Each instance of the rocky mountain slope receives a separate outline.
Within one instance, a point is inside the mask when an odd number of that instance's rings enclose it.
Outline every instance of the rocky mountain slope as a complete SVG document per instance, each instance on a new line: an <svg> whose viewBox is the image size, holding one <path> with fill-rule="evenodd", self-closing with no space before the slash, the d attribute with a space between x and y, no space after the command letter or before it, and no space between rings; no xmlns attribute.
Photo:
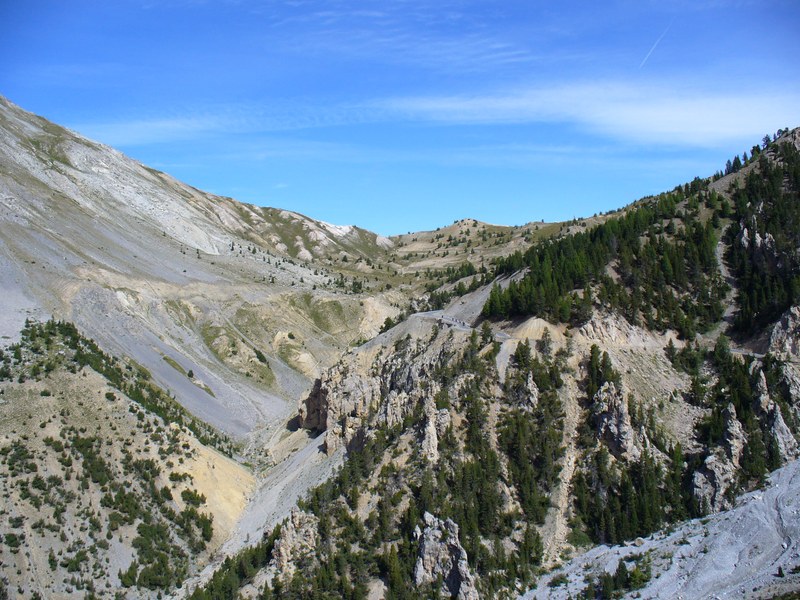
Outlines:
<svg viewBox="0 0 800 600"><path fill-rule="evenodd" d="M738 493L761 485L767 472L796 458L798 409L795 307L796 249L800 240L795 211L787 210L782 246L760 244L742 266L726 270L735 289L726 286L720 261L733 261L744 235L730 235L752 204L739 195L766 178L780 183L759 199L762 216L797 198L797 134L784 135L741 172L720 177L721 184L698 180L607 218L587 232L569 232L522 253L496 259L494 288L482 284L438 311L419 313L346 355L320 379L299 409L301 427L326 432L325 451L349 450L344 470L301 503L315 536L316 559L289 573L269 563L245 589L247 595L291 597L347 590L346 597L426 597L440 593L457 597L511 597L534 581L543 566L553 568L596 543L616 544L651 534L666 524L730 509ZM595 568L595 575L565 587L564 597L578 593L607 597L630 591L658 596L668 589L651 579L664 567L643 554L616 572ZM741 571L741 583L795 589L796 579L778 580L796 566L797 535L787 530L778 556L773 550ZM749 272L760 271L774 282L774 297L759 306L784 306L783 317L757 332L739 325L750 293ZM697 595L719 583L713 573L694 572L682 585ZM793 477L779 477L779 495L794 501ZM555 574L543 594L557 593L568 577ZM459 541L447 550L428 541L456 535ZM740 546L756 552L760 541L740 539ZM729 328L722 319L727 313L739 315ZM332 571L325 564L360 565ZM198 599L219 591L213 582ZM467 569L453 567L466 554Z"/></svg>
<svg viewBox="0 0 800 600"><path fill-rule="evenodd" d="M561 568L543 576L535 589L525 594L522 598L569 598L585 594L589 584L598 589L604 580L623 572L619 565L625 563L624 571L633 571L641 564L650 580L636 590L635 597L644 598L774 598L800 589L800 548L797 516L800 509L800 463L795 461L772 474L766 488L742 496L732 510L688 522L674 529L661 531L645 539L638 538L627 544L613 547L601 546L592 549Z"/></svg>
<svg viewBox="0 0 800 600"><path fill-rule="evenodd" d="M2 232L3 287L7 294L1 334L13 339L27 315L46 320L52 315L68 319L114 354L129 356L148 368L162 385L179 393L182 402L204 420L237 437L250 432L254 425L286 414L291 401L354 340L373 335L400 300L379 291L387 278L362 262L387 253L394 243L354 227L335 227L286 211L259 208L203 193L95 143L27 113L3 100L0 104L0 185ZM347 294L355 286L371 294ZM183 374L192 370L195 382Z"/></svg>
<svg viewBox="0 0 800 600"><path fill-rule="evenodd" d="M24 327L21 340L4 354L0 406L3 437L0 452L0 488L4 497L2 571L11 597L57 597L114 595L114 590L170 588L206 562L235 527L255 484L250 471L224 454L231 451L231 442L192 417L150 381L149 375L140 366L111 359L67 323L51 321Z"/></svg>
<svg viewBox="0 0 800 600"><path fill-rule="evenodd" d="M754 558L730 589L795 590L798 537L792 527L781 529L781 546L770 541L798 492L791 465L773 478L777 508L749 499L726 518L705 516L734 508L738 494L763 486L768 472L795 460L800 412L800 237L798 131L784 132L731 168L611 213L569 223L500 227L467 219L439 229L387 239L354 227L334 226L283 210L250 206L200 192L1 100L0 110L0 277L5 293L0 329L8 344L0 357L3 491L7 501L0 568L7 588L27 597L281 597L515 597L533 586L537 595L701 594L717 585L710 567L728 534ZM745 514L768 522L762 542L742 528ZM682 529L690 547L661 528L691 519ZM707 542L695 544L700 526L710 530ZM54 510L48 520L36 514L42 505Z"/></svg>

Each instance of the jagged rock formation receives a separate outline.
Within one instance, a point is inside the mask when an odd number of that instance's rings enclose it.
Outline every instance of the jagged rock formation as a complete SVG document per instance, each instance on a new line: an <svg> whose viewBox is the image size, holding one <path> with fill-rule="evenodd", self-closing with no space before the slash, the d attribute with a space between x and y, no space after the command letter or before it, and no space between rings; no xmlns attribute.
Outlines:
<svg viewBox="0 0 800 600"><path fill-rule="evenodd" d="M782 262L777 251L776 242L774 237L771 233L767 232L762 236L758 230L758 224L755 214L749 223L740 222L741 231L738 237L738 241L742 247L749 250L752 245L752 255L754 263L760 266L773 269ZM764 205L762 201L758 206L757 212L762 214ZM754 232L751 239L750 228Z"/></svg>
<svg viewBox="0 0 800 600"><path fill-rule="evenodd" d="M322 379L317 379L305 399L298 408L298 417L300 426L311 431L325 431L327 427L328 410L327 391L322 385Z"/></svg>
<svg viewBox="0 0 800 600"><path fill-rule="evenodd" d="M793 400L790 407L796 419L800 419L800 367L791 363L787 363L782 366L782 381L786 386L788 391L789 397Z"/></svg>
<svg viewBox="0 0 800 600"><path fill-rule="evenodd" d="M600 345L617 345L629 347L640 347L652 345L652 335L640 328L632 325L624 318L616 314L604 312L598 312L593 314L592 318L577 330L588 339L596 340Z"/></svg>
<svg viewBox="0 0 800 600"><path fill-rule="evenodd" d="M317 517L301 510L295 509L282 527L280 535L275 544L271 565L276 571L276 577L283 582L291 580L300 562L313 560L317 542L317 534L319 521Z"/></svg>
<svg viewBox="0 0 800 600"><path fill-rule="evenodd" d="M595 395L592 404L592 408L598 439L604 440L608 445L610 450L617 455L633 461L638 460L641 455L641 450L643 435L635 431L632 425L627 402L622 388L611 382L605 382Z"/></svg>
<svg viewBox="0 0 800 600"><path fill-rule="evenodd" d="M694 473L693 480L693 493L700 506L707 507L708 511L716 512L730 508L731 502L728 492L736 484L740 462L747 440L741 425L736 416L735 408L729 403L724 412L725 432L722 445L707 457L702 468Z"/></svg>
<svg viewBox="0 0 800 600"><path fill-rule="evenodd" d="M757 396L755 409L767 425L776 445L781 461L786 462L796 457L798 446L797 441L785 422L779 406L770 396L764 371L759 370L756 391Z"/></svg>
<svg viewBox="0 0 800 600"><path fill-rule="evenodd" d="M414 570L414 582L417 586L436 582L441 577L443 581L443 591L460 600L479 600L475 579L469 567L467 553L459 542L459 526L450 519L442 520L426 512L423 518L425 526L424 530L416 529L415 535L419 541L419 551Z"/></svg>
<svg viewBox="0 0 800 600"><path fill-rule="evenodd" d="M438 446L440 437L451 423L451 417L448 409L442 409L436 410L434 400L430 397L426 397L424 409L425 417L421 447L421 453L429 462L434 463L439 460L439 453Z"/></svg>
<svg viewBox="0 0 800 600"><path fill-rule="evenodd" d="M751 225L755 233L752 240L753 245L759 258L763 258L768 253L774 253L775 249L775 240L771 233L767 233L762 237L757 230L757 223L753 222ZM751 243L750 235L747 227L743 225L739 238L740 244L745 248L749 248Z"/></svg>
<svg viewBox="0 0 800 600"><path fill-rule="evenodd" d="M512 399L516 401L519 405L525 409L530 410L534 409L538 403L539 397L539 389L535 382L531 373L529 373L525 380L524 384L513 389L510 395Z"/></svg>
<svg viewBox="0 0 800 600"><path fill-rule="evenodd" d="M450 336L436 336L434 343L426 344L420 338L399 337L391 354L363 352L349 354L325 373L315 385L311 394L301 402L299 409L300 425L308 430L327 431L325 446L329 454L343 445L347 446L355 439L366 424L392 426L401 422L418 403L424 403L429 422L424 434L427 454L435 461L435 431L443 431L442 426L448 417L435 415L435 407L430 401L440 389L432 374L454 345ZM409 327L418 326L414 322Z"/></svg>
<svg viewBox="0 0 800 600"><path fill-rule="evenodd" d="M792 401L789 407L793 414L795 419L800 419L800 306L793 306L783 314L781 318L774 326L770 335L769 351L785 363L781 366L782 382L786 387Z"/></svg>
<svg viewBox="0 0 800 600"><path fill-rule="evenodd" d="M366 377L359 369L353 368L343 360L332 367L315 383L311 394L301 403L299 411L300 426L307 429L328 432L326 439L326 451L330 454L343 444L347 445L355 436L364 419L380 397L380 382L370 377ZM394 410L388 408L391 417L395 416Z"/></svg>

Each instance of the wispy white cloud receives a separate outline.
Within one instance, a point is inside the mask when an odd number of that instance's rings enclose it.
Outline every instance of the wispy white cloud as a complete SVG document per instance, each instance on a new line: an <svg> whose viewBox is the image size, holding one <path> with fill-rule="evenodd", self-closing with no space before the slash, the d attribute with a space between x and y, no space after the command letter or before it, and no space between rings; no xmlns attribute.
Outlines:
<svg viewBox="0 0 800 600"><path fill-rule="evenodd" d="M89 138L98 140L108 145L121 147L138 146L196 139L215 132L227 131L237 126L235 122L225 117L203 116L178 116L180 117L146 118L108 122L91 122L77 123L70 127Z"/></svg>
<svg viewBox="0 0 800 600"><path fill-rule="evenodd" d="M21 80L32 82L41 87L78 88L90 88L97 85L97 81L106 78L115 77L126 70L120 63L110 62L85 63L79 62L54 62L41 64L10 65L6 66L6 75L16 80Z"/></svg>
<svg viewBox="0 0 800 600"><path fill-rule="evenodd" d="M718 162L701 163L696 155L690 158L675 152L669 152L656 156L650 153L643 153L634 148L625 149L613 144L587 144L575 139L537 143L500 142L494 143L452 143L434 147L395 147L390 144L370 145L292 139L285 137L264 136L226 149L218 149L205 155L205 159L216 164L234 163L239 165L268 164L277 161L302 161L309 164L329 163L371 165L388 165L411 164L449 168L516 169L525 171L550 168L560 168L577 164L612 170L630 170L698 169L697 174L719 168ZM281 188L278 183L273 189Z"/></svg>
<svg viewBox="0 0 800 600"><path fill-rule="evenodd" d="M175 114L135 116L107 121L87 121L68 124L71 128L88 137L113 146L127 147L195 140L218 136L229 136L320 128L375 120L376 109L330 104L322 106L299 102L293 104L277 102L270 105L236 104L186 108L182 111L173 110Z"/></svg>
<svg viewBox="0 0 800 600"><path fill-rule="evenodd" d="M800 94L789 86L779 91L714 91L661 84L638 84L618 82L595 82L533 87L484 94L411 96L383 98L363 102L319 104L238 105L189 110L181 114L114 121L71 124L72 128L91 138L122 148L241 134L241 144L247 136L361 124L366 125L425 123L447 126L541 125L563 125L572 131L599 135L613 142L620 141L681 147L721 147L758 138L780 127L797 125ZM341 143L332 149L325 143L307 140L298 146L282 145L280 152L301 155L309 151L316 155L330 151L343 152ZM268 147L258 150L266 158L274 151ZM355 147L346 143L345 155L349 156ZM227 142L236 144L236 137Z"/></svg>
<svg viewBox="0 0 800 600"><path fill-rule="evenodd" d="M477 125L555 123L571 124L614 138L646 143L705 146L715 146L746 138L754 139L783 125L796 125L800 103L800 93L787 88L779 91L767 90L760 92L738 91L709 91L668 86L664 84L607 83L572 83L480 95L401 97L374 101L372 105L405 118L447 124L468 124Z"/></svg>
<svg viewBox="0 0 800 600"><path fill-rule="evenodd" d="M381 4L315 1L310 3L273 3L257 10L266 23L262 43L265 52L301 56L308 60L339 60L363 62L379 62L389 65L402 65L449 73L472 73L540 61L546 54L548 61L558 60L552 45L544 42L545 31L552 32L550 25L528 25L523 36L508 35L507 30L485 22L485 13L472 11L467 2L450 2L409 1ZM537 39L541 50L535 50Z"/></svg>

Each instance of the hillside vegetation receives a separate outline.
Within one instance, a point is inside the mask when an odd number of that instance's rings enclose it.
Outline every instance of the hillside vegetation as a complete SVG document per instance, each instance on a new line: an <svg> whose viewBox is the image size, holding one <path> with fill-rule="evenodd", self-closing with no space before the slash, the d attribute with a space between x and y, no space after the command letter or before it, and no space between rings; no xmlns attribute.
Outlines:
<svg viewBox="0 0 800 600"><path fill-rule="evenodd" d="M3 570L8 595L51 597L58 595L105 596L131 589L140 597L176 588L189 573L208 561L210 552L225 539L243 506L253 479L243 468L202 442L231 452L231 442L191 416L170 397L153 385L142 368L110 358L67 323L51 321L43 324L29 323L21 333L21 341L2 352L2 428L5 436L0 447L1 493L5 499L1 525Z"/></svg>
<svg viewBox="0 0 800 600"><path fill-rule="evenodd" d="M493 261L497 281L480 312L485 319L548 320L534 339L504 321L463 321L443 315L396 324L379 345L368 344L330 370L300 408L301 424L315 430L327 430L328 451L345 444L349 458L336 478L311 491L291 520L275 531L259 560L242 570L233 562L193 598L235 597L234 588L262 598L341 597L354 598L512 597L534 582L543 569L598 543L617 544L653 534L662 527L730 508L738 493L762 486L768 473L796 457L798 424L797 354L774 342L764 357L737 347L751 282L743 273L764 268L752 251L743 266L732 259L736 290L726 284L717 258L720 244L742 243L735 224L752 218L752 206L740 198L763 177L781 182L770 196L759 187L760 214L790 202L797 190L790 175L795 148L782 137L738 175L729 174L725 191L710 187L711 180L698 180L655 198L646 199L584 231L557 236ZM648 586L654 574L652 554L645 553L619 561L615 570L584 579L584 597L609 597ZM797 267L787 258L773 262L771 276L790 289ZM721 319L734 296L738 301L734 340L719 333ZM797 231L778 228L783 241L776 253L788 253ZM452 306L472 302L466 285ZM665 370L663 380L647 376L653 364ZM299 536L312 540L308 545L290 545ZM784 311L795 297L780 295ZM783 312L775 311L760 324L772 322ZM562 584L551 577L551 594ZM476 272L464 270L469 282Z"/></svg>
<svg viewBox="0 0 800 600"><path fill-rule="evenodd" d="M5 291L0 333L6 340L0 355L0 490L6 499L0 517L0 589L6 596L89 598L513 598L525 593L558 597L652 596L668 580L675 595L727 584L699 558L693 541L691 559L707 567L693 579L671 575L684 558L665 527L694 532L711 518L715 535L724 536L724 519L710 516L732 510L740 494L759 490L779 467L772 509L749 503L771 525L792 505L800 423L799 131L781 131L720 171L606 214L564 223L502 227L464 218L440 229L387 239L353 226L330 225L287 210L251 206L201 192L3 101L0 105L0 281ZM800 537L787 525L780 543L735 540L755 560L739 566L741 578L760 590L795 591L800 577ZM640 552L598 549L603 544L646 549ZM725 561L722 543L708 546Z"/></svg>

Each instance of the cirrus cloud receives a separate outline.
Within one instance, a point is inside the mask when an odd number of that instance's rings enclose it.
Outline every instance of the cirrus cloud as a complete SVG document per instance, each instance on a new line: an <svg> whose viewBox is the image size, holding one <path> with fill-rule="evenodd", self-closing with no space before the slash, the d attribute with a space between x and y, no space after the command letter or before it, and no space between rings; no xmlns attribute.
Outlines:
<svg viewBox="0 0 800 600"><path fill-rule="evenodd" d="M372 105L408 119L458 125L478 125L560 123L581 125L596 133L636 142L674 145L717 146L743 139L757 139L766 132L773 132L776 121L790 127L797 119L800 94L789 89L773 92L732 92L672 87L665 85L639 85L615 82L595 82L524 88L505 92L474 95L413 96L378 100Z"/></svg>

